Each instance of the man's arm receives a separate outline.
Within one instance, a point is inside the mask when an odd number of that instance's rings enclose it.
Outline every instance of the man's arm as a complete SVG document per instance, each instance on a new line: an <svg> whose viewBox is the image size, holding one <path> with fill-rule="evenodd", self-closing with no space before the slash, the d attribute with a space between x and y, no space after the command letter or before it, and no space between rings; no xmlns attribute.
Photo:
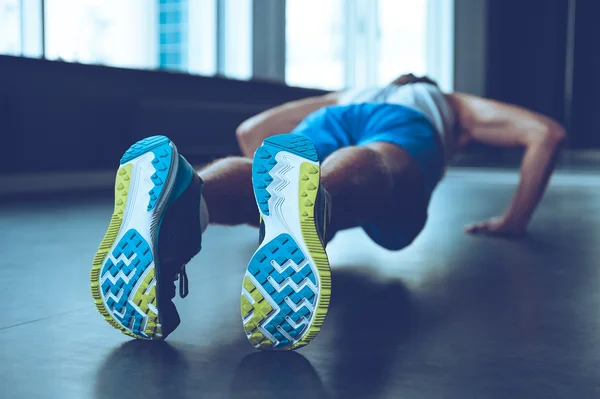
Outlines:
<svg viewBox="0 0 600 399"><path fill-rule="evenodd" d="M503 235L520 235L524 233L537 205L541 199L553 170L561 144L565 136L564 130L558 123L547 117L519 107L495 101L464 94L453 94L448 97L457 109L463 133L467 139L503 147L525 147L525 152L521 166L520 180L515 195L503 216L467 227L466 231L470 233L498 234Z"/></svg>
<svg viewBox="0 0 600 399"><path fill-rule="evenodd" d="M289 102L267 110L252 117L242 123L236 130L236 136L244 157L252 157L256 149L262 144L263 140L273 135L290 132L307 116L311 113L323 107L337 104L339 93L331 93L320 96L316 96Z"/></svg>

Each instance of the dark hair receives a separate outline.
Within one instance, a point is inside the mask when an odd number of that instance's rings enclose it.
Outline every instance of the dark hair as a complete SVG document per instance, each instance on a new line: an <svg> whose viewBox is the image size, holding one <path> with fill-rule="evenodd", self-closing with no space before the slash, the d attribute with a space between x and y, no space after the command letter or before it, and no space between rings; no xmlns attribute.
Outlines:
<svg viewBox="0 0 600 399"><path fill-rule="evenodd" d="M405 74L400 76L390 83L390 85L401 86L408 84L419 83L426 83L434 85L437 87L438 83L426 76L418 77L411 73Z"/></svg>
<svg viewBox="0 0 600 399"><path fill-rule="evenodd" d="M410 84L419 83L425 83L434 85L437 87L439 87L437 83L431 79L425 76L419 77L415 76L415 75L411 73L409 74L405 74L400 76L390 83L379 90L372 96L372 100L376 102L385 102L389 95L394 91L395 87L402 86Z"/></svg>

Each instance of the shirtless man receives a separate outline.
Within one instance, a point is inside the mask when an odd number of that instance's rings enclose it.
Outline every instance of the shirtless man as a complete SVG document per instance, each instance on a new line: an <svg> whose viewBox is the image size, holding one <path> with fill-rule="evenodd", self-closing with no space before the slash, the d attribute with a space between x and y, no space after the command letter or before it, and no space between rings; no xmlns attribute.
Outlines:
<svg viewBox="0 0 600 399"><path fill-rule="evenodd" d="M123 156L116 180L115 210L110 225L95 257L91 274L92 292L98 309L112 326L133 337L144 339L164 339L179 325L179 317L172 301L175 295L174 281L179 279L181 297L187 295L186 263L200 251L202 234L209 224L259 224L259 246L248 265L242 284L241 307L242 325L251 344L260 349L292 350L308 344L319 332L327 311L332 284L325 246L338 230L360 226L375 243L389 250L399 250L409 245L421 232L426 223L429 200L453 155L470 142L525 149L518 188L504 215L467 227L467 233L518 236L523 235L549 180L564 134L562 127L553 120L523 108L462 93L443 93L430 78L404 75L385 87L337 92L287 103L256 115L240 125L236 133L244 157L229 157L212 163L197 174L166 136L153 136L134 144Z"/></svg>

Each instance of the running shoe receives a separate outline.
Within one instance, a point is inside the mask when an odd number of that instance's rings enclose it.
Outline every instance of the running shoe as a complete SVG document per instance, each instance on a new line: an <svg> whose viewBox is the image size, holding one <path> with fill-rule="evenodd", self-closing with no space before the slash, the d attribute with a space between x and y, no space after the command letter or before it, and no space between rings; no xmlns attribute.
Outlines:
<svg viewBox="0 0 600 399"><path fill-rule="evenodd" d="M325 248L326 230L329 214L329 195L320 185L320 164L315 147L308 138L297 134L286 134L267 138L255 153L252 172L253 188L260 215L260 245L250 261L244 277L241 298L241 314L245 332L250 343L260 350L286 350L297 349L308 344L319 332L324 321L330 300L331 284L330 268Z"/></svg>
<svg viewBox="0 0 600 399"><path fill-rule="evenodd" d="M176 293L175 281L179 280L179 293L182 298L189 293L185 265L201 250L201 236L207 222L201 220L201 194L203 183L191 165L179 154L175 145L166 136L152 136L137 142L122 156L116 177L114 211L107 231L94 258L91 273L91 290L96 306L108 323L128 336L148 340L163 340L180 324L180 319L173 301Z"/></svg>

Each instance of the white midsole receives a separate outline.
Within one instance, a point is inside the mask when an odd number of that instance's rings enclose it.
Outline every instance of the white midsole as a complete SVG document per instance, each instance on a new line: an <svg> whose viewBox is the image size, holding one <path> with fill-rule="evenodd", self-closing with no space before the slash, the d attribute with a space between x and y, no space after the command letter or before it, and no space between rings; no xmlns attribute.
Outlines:
<svg viewBox="0 0 600 399"><path fill-rule="evenodd" d="M267 190L271 196L268 203L269 215L261 213L265 228L265 236L256 253L281 234L289 234L305 256L305 260L299 266L303 266L308 262L317 281L316 288L315 306L307 306L311 313L310 320L308 320L304 334L308 331L308 327L312 324L318 300L318 288L320 284L320 277L314 261L305 243L301 229L299 201L300 167L304 163L310 163L318 167L318 163L285 151L279 151L275 157L277 164L268 172L274 180L268 185ZM246 275L275 310L280 307L272 301L271 297L248 271ZM276 316L277 312L273 313L258 326L259 331L272 342L277 343L279 341L261 326L267 324ZM288 283L295 285L292 281L281 283L281 288ZM286 338L291 339L282 329L280 331ZM250 295L243 288L243 294L250 298ZM290 341L296 344L302 337ZM271 281L273 287L280 288L275 282ZM295 267L291 265L287 267Z"/></svg>
<svg viewBox="0 0 600 399"><path fill-rule="evenodd" d="M150 151L123 164L119 167L132 166L129 186L122 224L116 238L103 263L110 259L116 264L119 259L128 264L135 259L136 255L126 261L121 255L117 260L112 255L113 251L123 238L126 233L132 229L136 230L141 237L147 242L150 247L153 261L139 278L131 292L136 293L148 274L155 268L156 240L156 233L153 229L157 217L163 210L165 201L173 187L178 165L176 149L171 142L172 152L172 164L166 181L154 208L149 213L146 208L150 202L150 192L155 186L150 177L157 171L151 161L155 158L154 152ZM110 309L107 304L107 300L111 298L119 300L122 292L116 298L110 291L106 296L101 292L105 308L111 315L117 315L123 318L123 315ZM131 278L120 273L114 278L107 272L99 276L99 283L101 287L105 280L109 279L114 282L121 275L127 284ZM133 301L129 301L130 305L143 316L143 321L139 331L144 331L148 320L147 316ZM158 308L149 305L149 310L158 315ZM157 284L155 278L147 289ZM122 326L132 332L132 326Z"/></svg>

